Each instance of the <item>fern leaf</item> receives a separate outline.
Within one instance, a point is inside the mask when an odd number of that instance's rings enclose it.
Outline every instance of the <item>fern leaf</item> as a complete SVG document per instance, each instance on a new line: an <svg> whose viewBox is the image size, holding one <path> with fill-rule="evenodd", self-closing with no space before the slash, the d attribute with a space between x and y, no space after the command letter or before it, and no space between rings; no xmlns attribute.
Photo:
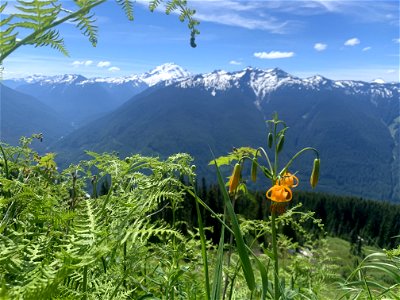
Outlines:
<svg viewBox="0 0 400 300"><path fill-rule="evenodd" d="M90 15L79 15L75 20L74 18L73 22L77 22L76 27L86 36L87 36L94 47L97 45L97 35L98 27L94 25L95 19L92 18L94 18L94 14Z"/></svg>
<svg viewBox="0 0 400 300"><path fill-rule="evenodd" d="M58 31L53 30L49 30L42 35L36 38L35 39L31 44L35 45L35 47L45 46L49 46L59 51L64 54L64 55L69 56L68 52L65 47L63 39L59 37L59 35Z"/></svg>
<svg viewBox="0 0 400 300"><path fill-rule="evenodd" d="M122 6L123 10L124 10L126 15L128 19L128 20L133 21L134 19L133 9L133 5L132 1L128 0L117 0L117 3Z"/></svg>
<svg viewBox="0 0 400 300"><path fill-rule="evenodd" d="M151 0L149 3L149 8L151 12L155 12L153 11L160 5L161 1L162 0Z"/></svg>

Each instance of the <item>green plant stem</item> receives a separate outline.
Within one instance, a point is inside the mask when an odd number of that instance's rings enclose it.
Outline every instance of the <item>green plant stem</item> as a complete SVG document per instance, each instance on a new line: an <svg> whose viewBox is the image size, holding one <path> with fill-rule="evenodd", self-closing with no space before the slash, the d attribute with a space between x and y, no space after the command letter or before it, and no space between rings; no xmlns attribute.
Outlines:
<svg viewBox="0 0 400 300"><path fill-rule="evenodd" d="M6 155L2 146L0 144L0 149L3 156L4 164L6 179L10 179L9 176L8 162L7 159Z"/></svg>
<svg viewBox="0 0 400 300"><path fill-rule="evenodd" d="M202 221L200 208L197 200L195 200L197 216L198 223L201 243L201 248L203 260L203 265L205 281L206 291L206 299L209 300L210 298L210 287L209 276L208 263L207 254L206 241L204 231L204 226Z"/></svg>
<svg viewBox="0 0 400 300"><path fill-rule="evenodd" d="M280 296L279 283L279 265L278 260L277 241L276 222L275 223L276 215L276 214L274 210L272 210L271 215L271 219L272 239L272 244L274 260L274 300L278 300Z"/></svg>
<svg viewBox="0 0 400 300"><path fill-rule="evenodd" d="M88 265L84 266L83 273L83 291L84 295L83 296L83 300L86 300L87 298L87 275L88 269L87 271L87 266Z"/></svg>
<svg viewBox="0 0 400 300"><path fill-rule="evenodd" d="M229 269L231 262L232 248L233 240L233 236L234 235L230 234L229 244L229 248L227 260L227 268ZM225 299L228 286L229 282L229 277L227 273L226 275L224 285L223 295L223 299ZM234 210L236 199L236 197L234 197L232 201L232 204ZM231 286L233 286L233 282L232 280Z"/></svg>
<svg viewBox="0 0 400 300"><path fill-rule="evenodd" d="M319 158L319 154L317 150L315 148L311 147L306 147L296 153L289 161L285 166L280 173L281 174L282 174L286 171L296 158L304 152L306 151L310 151L310 150L315 152L316 153L316 157Z"/></svg>
<svg viewBox="0 0 400 300"><path fill-rule="evenodd" d="M196 196L194 196L196 208L197 218L199 229L200 238L201 244L201 250L203 261L203 267L205 280L206 296L206 300L210 300L210 296L211 290L210 291L209 272L208 265L207 250L206 239L204 231L204 227L201 215L200 207L197 198L196 190L194 181L192 176L189 176L189 180L193 189L190 191Z"/></svg>
<svg viewBox="0 0 400 300"><path fill-rule="evenodd" d="M127 242L125 241L123 245L123 270L124 278L126 277L127 267ZM126 289L126 282L124 279L123 284Z"/></svg>

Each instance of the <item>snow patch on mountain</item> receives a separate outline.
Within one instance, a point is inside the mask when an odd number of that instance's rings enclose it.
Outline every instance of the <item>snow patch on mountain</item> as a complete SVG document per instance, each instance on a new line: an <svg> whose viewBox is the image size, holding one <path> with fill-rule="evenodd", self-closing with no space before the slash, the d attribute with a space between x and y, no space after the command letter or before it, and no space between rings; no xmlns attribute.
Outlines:
<svg viewBox="0 0 400 300"><path fill-rule="evenodd" d="M330 80L320 75L316 75L308 78L300 78L292 75L278 68L265 70L249 67L239 71L233 72L228 72L221 70L192 76L188 71L173 63L166 63L144 73L121 77L99 78L92 78L88 79L80 75L72 74L53 76L34 75L23 79L22 83L18 78L18 85L23 83L44 85L57 84L69 84L84 85L98 83L105 85L109 88L117 88L121 85L128 85L132 88L144 89L161 83L167 86L174 85L181 88L198 87L210 92L214 96L220 92L232 88L248 89L254 93L256 97L256 104L260 105L260 101L265 101L268 94L282 87L290 87L298 89L327 90L333 90L338 89L347 94L357 94L368 95L373 103L377 105L377 98L397 98L393 96L400 92L400 83L385 83L380 80L369 82L345 80Z"/></svg>
<svg viewBox="0 0 400 300"><path fill-rule="evenodd" d="M85 81L81 82L81 84L101 83L105 84L114 85L131 84L134 86L141 86L145 84L150 87L164 81L168 81L172 82L178 79L187 77L191 75L190 73L181 67L173 63L166 63L155 68L149 71L142 74L134 74L129 76L121 77L97 78L92 78Z"/></svg>
<svg viewBox="0 0 400 300"><path fill-rule="evenodd" d="M139 76L139 78L150 86L152 86L158 84L159 82L173 80L187 77L191 75L188 71L185 70L181 67L173 63L167 63L157 67L154 69Z"/></svg>
<svg viewBox="0 0 400 300"><path fill-rule="evenodd" d="M400 89L400 85L397 83L385 84L379 81L370 83L361 81L341 80L334 81L320 75L316 75L308 78L298 78L278 68L263 70L255 68L248 68L235 72L228 72L220 70L209 73L196 75L191 77L183 78L175 82L174 85L181 88L188 88L193 87L202 88L210 92L214 96L219 92L232 88L250 88L254 93L256 97L255 105L259 106L261 101L265 101L268 94L282 87L292 87L297 89L328 90L340 89L347 94L360 94L370 96L371 102L376 102L376 98L393 98L395 92L398 93Z"/></svg>

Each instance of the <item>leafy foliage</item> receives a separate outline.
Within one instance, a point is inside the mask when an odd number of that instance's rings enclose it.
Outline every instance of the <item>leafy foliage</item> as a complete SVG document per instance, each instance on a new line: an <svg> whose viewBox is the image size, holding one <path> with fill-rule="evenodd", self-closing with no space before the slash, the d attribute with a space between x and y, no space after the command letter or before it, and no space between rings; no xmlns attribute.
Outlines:
<svg viewBox="0 0 400 300"><path fill-rule="evenodd" d="M162 161L158 158L135 155L120 159L115 154L87 152L91 159L69 167L62 172L58 172L54 153L40 155L28 147L34 139L42 139L41 134L22 139L19 148L1 144L0 167L0 297L6 299L93 299L138 299L142 298L165 299L208 299L224 297L228 299L273 299L273 255L271 251L272 233L271 220L265 213L269 208L263 194L239 193L231 207L235 212L239 228L234 231L230 228L232 213L225 220L221 217L224 207L221 191L216 187L206 188L205 181L199 190L185 183L195 178L190 156L183 154L176 154ZM312 212L303 211L301 204L291 206L276 218L278 255L281 263L279 288L281 296L289 299L306 298L311 299L332 298L332 291L337 290L336 296L351 297L370 293L377 297L393 297L398 291L398 259L396 250L388 251L388 258L382 254L367 256L347 279L341 279L324 237L324 227ZM255 283L253 291L246 288L247 284L237 246L232 237L234 232L242 237L249 256L248 268L253 269ZM193 195L203 209L195 209ZM197 228L204 219L201 231ZM375 279L383 273L383 280ZM214 286L207 291L206 285ZM194 216L198 213L196 222Z"/></svg>
<svg viewBox="0 0 400 300"><path fill-rule="evenodd" d="M179 259L190 256L189 251L185 251L186 239L176 227L161 220L153 222L151 217L159 213L157 209L161 203L173 206L184 199L184 186L180 176L193 176L189 155L177 154L164 161L158 159L136 155L120 160L115 155L90 153L93 159L68 168L59 174L55 168L54 153L40 157L28 147L32 139L25 139L22 147L10 147L2 145L3 153L2 160L7 163L8 170L2 166L0 207L2 212L0 247L1 293L7 297L28 299L47 298L85 298L89 295L104 295L121 299L148 294L150 289L157 290L153 283L145 286L136 278L146 278L158 273L159 285L165 286L165 274L183 276L186 271L180 274ZM97 193L97 184L109 182L109 189L103 196ZM168 283L173 291L180 281L170 279ZM92 196L87 194L88 185L92 187ZM177 241L171 245L171 239ZM171 261L177 261L172 266Z"/></svg>
<svg viewBox="0 0 400 300"><path fill-rule="evenodd" d="M89 40L94 47L97 45L97 29L95 16L91 9L106 2L105 0L77 0L73 2L76 6L76 10L72 11L64 7L62 1L56 0L35 0L31 1L17 0L15 7L18 11L1 20L0 23L1 28L0 35L0 63L14 51L22 45L33 45L36 47L49 46L59 51L65 55L69 54L64 44L64 40L60 35L58 30L54 29L59 25L68 21L73 23ZM192 47L196 47L195 40L195 36L199 34L197 27L199 23L194 17L195 11L188 8L185 0L174 0L165 2L165 12L169 14L175 11L179 11L179 19L183 22L187 21L189 29L191 33L190 43ZM121 6L129 20L133 21L134 18L133 11L134 2L130 0L115 0ZM149 8L153 12L163 1L151 1ZM8 3L6 2L0 6L0 12L4 11Z"/></svg>

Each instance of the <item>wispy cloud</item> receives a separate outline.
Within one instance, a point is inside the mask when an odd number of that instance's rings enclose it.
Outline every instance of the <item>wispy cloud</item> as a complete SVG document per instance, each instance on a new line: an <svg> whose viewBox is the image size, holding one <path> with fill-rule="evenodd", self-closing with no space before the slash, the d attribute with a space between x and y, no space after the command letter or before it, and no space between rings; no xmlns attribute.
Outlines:
<svg viewBox="0 0 400 300"><path fill-rule="evenodd" d="M400 38L395 38L391 40L395 43L398 43L399 45L400 41Z"/></svg>
<svg viewBox="0 0 400 300"><path fill-rule="evenodd" d="M318 51L323 51L327 48L327 44L320 43L316 43L314 46L314 49Z"/></svg>
<svg viewBox="0 0 400 300"><path fill-rule="evenodd" d="M110 61L101 61L97 63L97 67L103 68L104 67L108 67L112 64L111 63Z"/></svg>
<svg viewBox="0 0 400 300"><path fill-rule="evenodd" d="M398 11L398 5L393 1L361 1L339 0L298 0L294 1L280 0L269 1L261 0L246 1L238 0L206 0L200 1L192 0L188 5L196 10L195 18L204 22L209 22L251 29L255 29L267 31L273 33L283 34L290 33L301 30L307 21L303 19L299 20L298 16L322 15L321 14L331 13L350 16L358 22L377 22L394 23L398 24L398 14L392 12ZM136 0L138 4L148 7L148 1L144 0ZM162 4L158 9L159 13L163 11Z"/></svg>
<svg viewBox="0 0 400 300"><path fill-rule="evenodd" d="M112 67L108 68L108 71L113 72L121 71L120 70L120 68L116 67Z"/></svg>
<svg viewBox="0 0 400 300"><path fill-rule="evenodd" d="M346 46L354 46L358 44L360 44L360 40L357 38L350 38L352 39L348 39L344 44Z"/></svg>
<svg viewBox="0 0 400 300"><path fill-rule="evenodd" d="M272 17L268 17L246 16L233 12L226 11L222 14L217 14L214 12L206 13L204 14L200 12L196 13L196 18L201 21L210 22L249 29L255 29L267 31L278 34L283 34L288 33L297 28L299 24L299 22L287 20L286 21L282 21Z"/></svg>
<svg viewBox="0 0 400 300"><path fill-rule="evenodd" d="M234 65L241 65L242 63L238 61L234 60L231 60L229 63L229 64Z"/></svg>
<svg viewBox="0 0 400 300"><path fill-rule="evenodd" d="M365 46L362 50L363 52L368 51L372 49L372 47L368 46L366 48Z"/></svg>
<svg viewBox="0 0 400 300"><path fill-rule="evenodd" d="M275 51L272 51L268 52L258 52L254 53L254 56L261 59L273 59L288 58L293 57L295 53L293 52L285 52Z"/></svg>
<svg viewBox="0 0 400 300"><path fill-rule="evenodd" d="M289 6L285 0L276 0L272 2L282 10L293 14L302 15L316 15L328 13L332 13L351 16L357 22L369 23L384 22L393 25L399 25L398 14L398 5L398 1L361 1L339 0L303 0L291 1Z"/></svg>

